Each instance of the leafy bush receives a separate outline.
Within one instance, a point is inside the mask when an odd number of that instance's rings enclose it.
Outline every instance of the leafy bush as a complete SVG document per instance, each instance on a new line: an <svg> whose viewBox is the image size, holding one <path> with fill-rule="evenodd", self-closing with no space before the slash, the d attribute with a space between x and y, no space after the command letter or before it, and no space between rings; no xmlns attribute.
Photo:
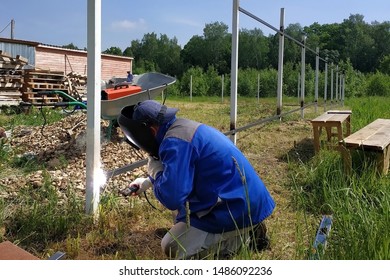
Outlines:
<svg viewBox="0 0 390 280"><path fill-rule="evenodd" d="M209 89L209 85L207 83L203 69L200 67L191 67L184 73L182 78L181 81L181 85L180 89L183 95L190 95L191 89L191 76L192 78L192 95L195 96L203 96L207 95Z"/></svg>
<svg viewBox="0 0 390 280"><path fill-rule="evenodd" d="M390 96L390 77L387 75L378 72L374 74L368 79L367 91L367 95L372 96Z"/></svg>

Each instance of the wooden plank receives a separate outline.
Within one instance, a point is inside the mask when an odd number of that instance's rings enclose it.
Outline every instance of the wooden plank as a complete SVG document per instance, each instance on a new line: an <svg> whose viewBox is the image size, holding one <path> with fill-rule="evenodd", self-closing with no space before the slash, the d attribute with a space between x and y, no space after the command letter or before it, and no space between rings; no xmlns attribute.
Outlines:
<svg viewBox="0 0 390 280"><path fill-rule="evenodd" d="M313 123L320 123L335 122L339 122L341 123L345 121L349 116L348 114L332 114L325 113L310 121Z"/></svg>
<svg viewBox="0 0 390 280"><path fill-rule="evenodd" d="M28 63L28 59L20 55L17 55L16 58L18 61L19 62L23 62L21 63L27 64Z"/></svg>
<svg viewBox="0 0 390 280"><path fill-rule="evenodd" d="M0 243L0 260L39 260L37 257L19 247L8 241L7 241Z"/></svg>
<svg viewBox="0 0 390 280"><path fill-rule="evenodd" d="M390 119L378 119L366 126L349 136L344 139L344 141L347 147L354 147L356 148L362 146L367 147L365 148L379 149L383 150L390 142Z"/></svg>
<svg viewBox="0 0 390 280"><path fill-rule="evenodd" d="M325 113L330 114L352 114L352 110L329 110Z"/></svg>
<svg viewBox="0 0 390 280"><path fill-rule="evenodd" d="M6 96L18 97L22 96L21 92L19 91L0 91L0 97L3 96L3 97Z"/></svg>

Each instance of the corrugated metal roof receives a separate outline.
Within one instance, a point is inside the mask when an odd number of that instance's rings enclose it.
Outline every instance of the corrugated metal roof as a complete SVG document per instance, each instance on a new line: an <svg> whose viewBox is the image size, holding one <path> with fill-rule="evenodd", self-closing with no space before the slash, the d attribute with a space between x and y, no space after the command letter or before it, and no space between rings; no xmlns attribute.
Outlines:
<svg viewBox="0 0 390 280"><path fill-rule="evenodd" d="M26 45L34 47L53 48L74 52L86 53L88 51L64 48L60 46L45 44L38 42L29 41L16 39L2 38L0 36L0 50L3 50L8 52L13 55L17 55L18 54L23 56L27 58L29 58L28 56L24 55L21 53L14 53L11 48L17 48L15 47L11 47L12 43L13 44L18 45ZM132 60L135 58L131 57L122 56L107 54L103 54L102 52L102 56L108 56L115 57L123 59L128 59ZM1 47L3 46L7 46L7 49Z"/></svg>

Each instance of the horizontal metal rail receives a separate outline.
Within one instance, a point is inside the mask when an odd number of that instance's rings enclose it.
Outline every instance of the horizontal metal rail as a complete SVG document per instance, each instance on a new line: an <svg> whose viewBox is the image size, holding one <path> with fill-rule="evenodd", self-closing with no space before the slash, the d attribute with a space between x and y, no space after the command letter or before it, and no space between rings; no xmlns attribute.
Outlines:
<svg viewBox="0 0 390 280"><path fill-rule="evenodd" d="M281 35L285 35L284 36L298 44L300 46L307 49L316 55L318 55L318 53L314 50L310 48L306 45L304 44L300 41L294 38L278 28L275 27L258 17L246 10L240 7L239 6L239 11L257 21L268 27ZM325 59L321 57L319 57L320 59L321 60L327 63L328 61Z"/></svg>
<svg viewBox="0 0 390 280"><path fill-rule="evenodd" d="M223 133L223 134L227 136L229 135L233 135L239 132L250 128L259 125L273 121L281 118L282 117L295 112L303 109L304 108L314 105L317 102L312 102L314 103L309 103L304 106L286 112L279 115L276 115L261 119L246 125ZM147 159L143 159L133 163L116 169L110 170L105 172L106 176L108 179L114 176L119 175L123 173L131 171L135 169L143 166L147 163Z"/></svg>

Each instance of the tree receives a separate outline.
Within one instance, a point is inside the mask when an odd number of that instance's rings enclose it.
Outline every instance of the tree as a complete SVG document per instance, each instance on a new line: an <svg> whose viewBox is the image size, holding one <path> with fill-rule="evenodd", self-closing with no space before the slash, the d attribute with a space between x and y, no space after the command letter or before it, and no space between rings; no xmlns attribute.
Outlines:
<svg viewBox="0 0 390 280"><path fill-rule="evenodd" d="M75 50L79 50L79 48L72 43L71 43L67 45L63 45L62 48L72 49Z"/></svg>
<svg viewBox="0 0 390 280"><path fill-rule="evenodd" d="M110 47L110 48L105 50L105 51L102 52L105 54L109 54L113 55L122 56L122 52L120 48L118 47Z"/></svg>
<svg viewBox="0 0 390 280"><path fill-rule="evenodd" d="M231 46L231 37L228 32L228 26L221 22L213 22L215 23L206 24L203 30L203 34L205 42L204 56L207 63L203 67L205 71L209 65L213 65L219 73L226 73L230 72Z"/></svg>
<svg viewBox="0 0 390 280"><path fill-rule="evenodd" d="M131 54L134 58L135 72L157 71L174 76L182 74L182 62L180 56L181 47L178 44L177 38L170 39L166 34L161 34L159 38L156 33L148 33L144 35L142 40L133 40L130 47L125 50L127 55Z"/></svg>
<svg viewBox="0 0 390 280"><path fill-rule="evenodd" d="M364 16L357 14L355 15L350 15L350 17L341 24L344 33L345 39L345 53L341 53L344 60L349 57L354 67L362 71L366 72L373 71L375 62L374 61L374 41L370 34L370 28L368 24L364 20Z"/></svg>
<svg viewBox="0 0 390 280"><path fill-rule="evenodd" d="M123 56L129 57L133 57L134 55L133 56L133 52L131 48L132 47L127 47L123 52Z"/></svg>
<svg viewBox="0 0 390 280"><path fill-rule="evenodd" d="M239 53L238 57L239 61L239 68L246 68L263 69L267 67L267 55L269 51L269 47L267 38L263 34L263 32L259 29L256 28L252 30L242 29L239 36Z"/></svg>

